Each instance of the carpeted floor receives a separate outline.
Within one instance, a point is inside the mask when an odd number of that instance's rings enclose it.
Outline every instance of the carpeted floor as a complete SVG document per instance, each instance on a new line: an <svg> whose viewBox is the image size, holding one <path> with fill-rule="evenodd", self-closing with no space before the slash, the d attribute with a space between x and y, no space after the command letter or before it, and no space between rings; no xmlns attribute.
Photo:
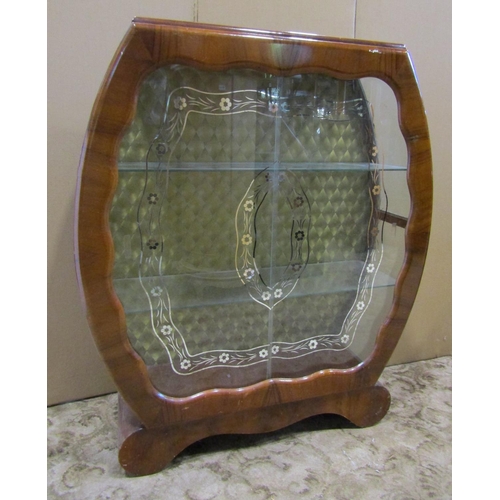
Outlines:
<svg viewBox="0 0 500 500"><path fill-rule="evenodd" d="M312 418L275 433L252 436L223 436L210 438L194 445L179 455L167 469L155 475L136 478L126 477L117 461L117 398L115 394L48 408L48 499L103 500L145 500L166 499L185 500L234 499L241 500L322 499L326 500L451 499L451 356L438 359L388 367L379 381L391 392L392 404L388 413L380 423L370 428L358 429L339 417L326 415Z"/></svg>

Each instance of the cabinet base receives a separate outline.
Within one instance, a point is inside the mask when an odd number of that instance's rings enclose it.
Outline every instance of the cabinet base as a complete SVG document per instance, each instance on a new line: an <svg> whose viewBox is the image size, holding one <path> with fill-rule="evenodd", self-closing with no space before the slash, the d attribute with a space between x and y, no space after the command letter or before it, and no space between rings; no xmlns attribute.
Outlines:
<svg viewBox="0 0 500 500"><path fill-rule="evenodd" d="M180 423L166 428L148 429L136 427L124 440L119 451L119 462L129 476L142 476L157 473L163 469L181 452L191 444L209 436L227 434L251 434L275 431L309 417L321 414L335 414L343 416L358 427L367 427L378 423L386 414L390 405L390 393L382 386L378 384L372 387L346 393L331 395L233 413L191 422ZM130 428L134 422L128 422ZM121 422L126 426L127 422Z"/></svg>

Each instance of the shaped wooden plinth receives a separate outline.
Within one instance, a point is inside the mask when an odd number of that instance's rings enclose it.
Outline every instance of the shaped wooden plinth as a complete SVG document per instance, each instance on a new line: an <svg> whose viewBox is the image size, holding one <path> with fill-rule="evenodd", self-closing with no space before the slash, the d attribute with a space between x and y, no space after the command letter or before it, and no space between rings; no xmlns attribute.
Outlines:
<svg viewBox="0 0 500 500"><path fill-rule="evenodd" d="M123 442L119 452L119 462L129 476L140 476L152 474L161 471L181 452L191 444L209 436L227 434L247 434L271 432L312 416L322 414L335 414L343 416L357 426L366 427L378 423L388 411L390 404L390 394L382 385L375 386L342 394L337 394L228 414L201 420L182 423L166 428L147 429L142 427L129 435Z"/></svg>

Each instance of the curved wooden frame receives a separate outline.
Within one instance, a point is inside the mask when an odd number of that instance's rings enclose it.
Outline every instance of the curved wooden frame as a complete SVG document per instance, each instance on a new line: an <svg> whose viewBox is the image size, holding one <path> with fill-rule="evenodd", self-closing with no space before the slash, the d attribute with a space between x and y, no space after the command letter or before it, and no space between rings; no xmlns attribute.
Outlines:
<svg viewBox="0 0 500 500"><path fill-rule="evenodd" d="M360 426L375 424L383 417L389 406L390 397L387 391L376 383L399 339L411 310L422 274L428 245L432 206L432 169L429 137L425 113L409 54L404 46L286 33L278 33L147 19L135 19L111 63L94 105L83 148L78 180L77 203L77 222L75 236L77 273L86 304L88 320L98 348L124 400L140 422L141 428L127 436L120 450L120 463L130 475L142 475L159 471L180 451L196 440L213 434L262 432L279 428L311 415L327 412L341 414ZM296 379L270 379L242 389L208 390L190 397L170 398L161 393L151 384L145 364L132 348L127 335L125 314L112 286L113 244L108 223L109 209L117 182L117 149L122 134L133 118L139 85L146 75L163 65L174 63L192 65L201 69L253 68L282 76L310 72L319 72L341 79L375 77L385 81L393 90L398 101L400 128L408 146L409 159L407 176L411 199L411 210L406 230L406 251L404 264L397 279L392 309L378 332L375 348L370 357L356 367L341 370L327 369Z"/></svg>

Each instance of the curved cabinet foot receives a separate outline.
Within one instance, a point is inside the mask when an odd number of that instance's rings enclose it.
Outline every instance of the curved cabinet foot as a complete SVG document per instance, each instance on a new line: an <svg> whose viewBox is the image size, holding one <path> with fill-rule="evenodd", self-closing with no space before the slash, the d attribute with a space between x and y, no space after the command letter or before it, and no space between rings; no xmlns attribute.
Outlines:
<svg viewBox="0 0 500 500"><path fill-rule="evenodd" d="M191 444L209 436L225 434L249 434L275 431L311 416L322 414L335 414L343 416L359 427L366 427L378 423L388 411L390 404L390 394L383 386L376 386L341 394L336 394L310 399L264 407L176 425L166 428L150 429L140 428L129 435L123 442L119 452L119 462L128 475L135 476L149 475L161 471L181 452Z"/></svg>
<svg viewBox="0 0 500 500"><path fill-rule="evenodd" d="M374 425L380 421L386 414L390 406L390 394L387 389L379 384L369 388L345 394L346 399L343 410L336 412L346 418L358 427L366 427Z"/></svg>
<svg viewBox="0 0 500 500"><path fill-rule="evenodd" d="M153 474L158 472L165 468L176 456L190 444L185 430L159 429L139 429L124 440L119 451L119 462L128 475L135 476L141 476Z"/></svg>

